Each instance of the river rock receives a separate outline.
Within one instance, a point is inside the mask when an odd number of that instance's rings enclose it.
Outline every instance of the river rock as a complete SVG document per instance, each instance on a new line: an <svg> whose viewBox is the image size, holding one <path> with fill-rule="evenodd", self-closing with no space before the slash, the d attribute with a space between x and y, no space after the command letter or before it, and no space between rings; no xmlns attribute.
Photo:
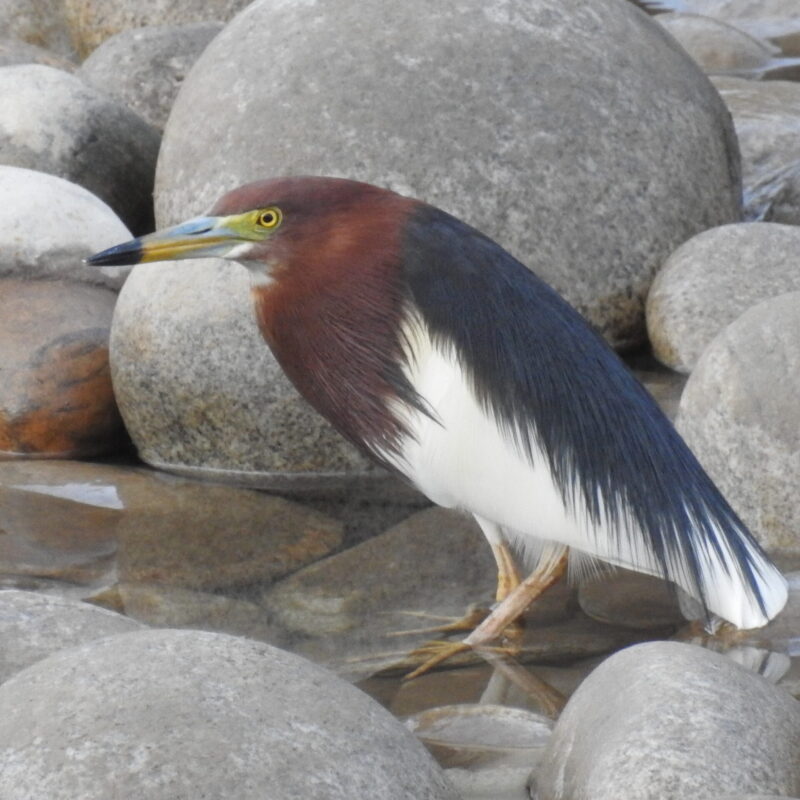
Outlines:
<svg viewBox="0 0 800 800"><path fill-rule="evenodd" d="M111 362L116 395L124 420L142 460L158 468L223 481L247 482L283 492L298 481L326 485L339 483L339 476L375 476L377 471L302 400L283 374L255 324L247 270L225 262L205 260L171 264L141 264L132 271L117 304L111 336Z"/></svg>
<svg viewBox="0 0 800 800"><path fill-rule="evenodd" d="M104 41L81 65L79 77L100 90L106 92L128 107L156 128L163 129L173 102L190 68L211 40L223 27L222 22L201 22L185 25L153 26L123 31Z"/></svg>
<svg viewBox="0 0 800 800"><path fill-rule="evenodd" d="M800 298L800 292L791 292L765 301L748 310L720 333L704 351L684 390L676 425L705 468L759 541L769 549L795 557L800 555L800 506L797 502L797 487L800 482Z"/></svg>
<svg viewBox="0 0 800 800"><path fill-rule="evenodd" d="M739 18L735 20L735 25L755 37L770 41L778 47L785 56L800 56L800 15L789 18L770 17L766 18Z"/></svg>
<svg viewBox="0 0 800 800"><path fill-rule="evenodd" d="M147 0L65 0L64 6L73 39L82 58L86 57L105 40L124 31L150 26L173 25L182 25L190 23L215 21L224 22L230 20L236 13L247 5L248 0Z"/></svg>
<svg viewBox="0 0 800 800"><path fill-rule="evenodd" d="M74 48L66 18L63 0L4 0L0 5L0 30L7 36L11 36L38 47L46 49L61 57L73 61L77 60L77 54Z"/></svg>
<svg viewBox="0 0 800 800"><path fill-rule="evenodd" d="M798 16L798 8L795 0L681 0L680 4L685 10L704 14L722 19L735 20L742 18L785 18L789 19Z"/></svg>
<svg viewBox="0 0 800 800"><path fill-rule="evenodd" d="M800 224L800 84L787 81L752 81L734 77L714 77L713 82L732 114L742 156L745 214L747 219Z"/></svg>
<svg viewBox="0 0 800 800"><path fill-rule="evenodd" d="M712 229L697 235L677 249L667 260L653 282L647 301L648 332L656 357L667 366L684 373L690 373L704 350L716 335L748 308L763 300L789 291L800 290L800 272L797 268L797 254L800 250L800 227L774 223L741 223Z"/></svg>
<svg viewBox="0 0 800 800"><path fill-rule="evenodd" d="M26 591L0 590L0 639L4 645L0 649L0 684L17 672L57 651L107 636L138 630L142 628L141 624L118 614L83 603Z"/></svg>
<svg viewBox="0 0 800 800"><path fill-rule="evenodd" d="M253 584L263 586L329 553L341 543L342 524L317 511L263 493L187 481L144 469L63 461L0 463L0 527L9 535L0 538L0 556L5 555L4 571L14 572L14 562L8 553L39 554L38 559L46 564L60 549L62 556L55 563L79 563L110 554L116 556L116 579L125 583L162 584L194 590L235 589Z"/></svg>
<svg viewBox="0 0 800 800"><path fill-rule="evenodd" d="M0 799L46 797L52 800L103 800L115 796L260 800L268 795L273 800L371 798L375 800L456 800L456 796L436 764L404 726L363 693L303 659L261 643L214 633L166 630L132 633L101 640L55 654L15 675L0 688Z"/></svg>
<svg viewBox="0 0 800 800"><path fill-rule="evenodd" d="M119 290L131 268L98 268L85 266L81 260L91 253L129 238L130 232L111 209L100 199L79 185L46 173L0 164L0 277L14 277L27 280L61 278ZM48 225L34 225L34 220L48 219Z"/></svg>
<svg viewBox="0 0 800 800"><path fill-rule="evenodd" d="M4 377L0 385L0 457L14 455L61 457L85 457L117 449L124 440L122 425L113 396L108 361L108 336L116 295L107 289L61 281L34 281L0 278L0 365Z"/></svg>
<svg viewBox="0 0 800 800"><path fill-rule="evenodd" d="M616 800L620 797L658 800L709 797L727 792L793 794L800 790L800 704L783 691L733 663L730 659L695 646L660 641L629 648L607 659L587 678L572 697L558 721L534 777L532 797L538 800L573 800L590 797L594 800Z"/></svg>
<svg viewBox="0 0 800 800"><path fill-rule="evenodd" d="M702 67L705 72L710 74L733 73L757 74L767 68L773 58L779 51L777 47L765 41L757 39L729 24L700 14L670 13L659 15L655 18L681 45L694 60Z"/></svg>
<svg viewBox="0 0 800 800"><path fill-rule="evenodd" d="M64 70L68 72L73 72L78 68L74 63L58 56L48 50L9 36L0 36L0 67L19 64L38 63Z"/></svg>
<svg viewBox="0 0 800 800"><path fill-rule="evenodd" d="M279 174L335 174L381 184L444 208L496 239L570 299L617 345L643 342L643 298L657 265L675 246L703 228L739 219L737 151L726 112L695 64L653 21L629 4L599 0L589 8L579 0L540 0L432 6L422 0L383 6L340 0L323 4L257 0L231 22L200 57L174 105L159 160L155 193L159 226L206 210L223 191L255 178ZM270 53L270 80L264 81L263 53ZM631 113L638 119L634 143L629 125ZM674 114L675 97L680 97L682 114ZM619 81L620 63L625 63L626 81Z"/></svg>
<svg viewBox="0 0 800 800"><path fill-rule="evenodd" d="M74 75L40 64L0 67L0 161L5 164L48 172L79 184L107 202L135 234L152 230L151 194L154 168L159 145L159 134L137 115L102 92L86 85Z"/></svg>

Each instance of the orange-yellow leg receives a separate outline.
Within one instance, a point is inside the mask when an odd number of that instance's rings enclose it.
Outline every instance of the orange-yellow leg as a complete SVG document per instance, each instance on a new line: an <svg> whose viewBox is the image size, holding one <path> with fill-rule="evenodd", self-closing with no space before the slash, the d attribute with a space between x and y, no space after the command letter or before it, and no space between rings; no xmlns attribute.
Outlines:
<svg viewBox="0 0 800 800"><path fill-rule="evenodd" d="M430 619L437 618L451 621L441 625L393 632L388 636L396 636L429 633L451 633L465 631L472 631L490 614L490 610L477 606L470 606L462 617L455 619L448 617L440 617L423 612L411 611L401 612L412 616ZM497 603L501 603L520 584L521 580L511 552L504 542L492 543L492 550L496 563L498 572L495 598Z"/></svg>
<svg viewBox="0 0 800 800"><path fill-rule="evenodd" d="M455 655L473 648L514 655L518 652L518 648L508 647L489 647L488 643L507 632L509 627L530 605L539 596L562 577L567 568L567 548L561 545L552 545L544 553L537 567L532 574L518 584L466 639L460 642L437 641L428 643L414 653L418 655L428 656L426 661L407 676L406 681L421 675Z"/></svg>

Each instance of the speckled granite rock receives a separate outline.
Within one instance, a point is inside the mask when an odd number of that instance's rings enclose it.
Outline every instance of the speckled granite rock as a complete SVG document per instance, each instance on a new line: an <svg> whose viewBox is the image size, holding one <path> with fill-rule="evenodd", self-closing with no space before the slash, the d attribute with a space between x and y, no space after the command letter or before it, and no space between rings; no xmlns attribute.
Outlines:
<svg viewBox="0 0 800 800"><path fill-rule="evenodd" d="M57 651L108 636L141 629L141 624L124 616L86 604L31 592L0 589L0 684L19 671Z"/></svg>
<svg viewBox="0 0 800 800"><path fill-rule="evenodd" d="M45 48L62 57L72 60L77 60L77 54L74 49L66 19L63 0L4 0L0 5L0 29L6 36L12 36L30 44Z"/></svg>
<svg viewBox="0 0 800 800"><path fill-rule="evenodd" d="M191 631L145 631L106 639L58 653L15 675L0 688L0 799L46 797L50 800L106 800L115 795L133 798L195 798L248 800L314 798L318 800L456 800L456 795L435 763L405 727L365 694L303 659L249 639Z"/></svg>
<svg viewBox="0 0 800 800"><path fill-rule="evenodd" d="M81 79L116 98L157 128L163 129L173 102L185 78L198 56L223 26L221 22L199 22L185 25L153 26L124 31L104 41L82 64L78 74Z"/></svg>
<svg viewBox="0 0 800 800"><path fill-rule="evenodd" d="M212 21L227 21L248 4L245 0L64 0L65 12L73 39L81 56L85 58L107 38L127 30L156 25L179 25L188 23Z"/></svg>
<svg viewBox="0 0 800 800"><path fill-rule="evenodd" d="M179 95L165 131L156 180L157 219L161 226L206 210L222 191L258 177L289 173L341 175L380 184L441 206L492 236L573 301L617 344L643 341L643 299L654 270L676 245L703 229L740 218L738 153L727 113L698 68L661 28L630 4L597 0L589 8L583 0L499 0L433 5L422 0L385 5L336 0L322 4L258 0L232 21L201 56ZM265 82L263 53L270 52L270 79Z"/></svg>
<svg viewBox="0 0 800 800"><path fill-rule="evenodd" d="M735 73L739 72L752 73L766 68L771 60L779 51L777 47L751 36L732 25L700 14L671 13L659 15L654 19L675 37L694 60L708 73Z"/></svg>
<svg viewBox="0 0 800 800"><path fill-rule="evenodd" d="M131 268L99 268L85 266L81 261L86 255L116 243L130 236L128 229L104 202L79 185L46 173L0 164L0 277L14 277L22 279L62 278L119 290ZM47 225L37 225L33 234L32 220L48 219Z"/></svg>
<svg viewBox="0 0 800 800"><path fill-rule="evenodd" d="M702 353L716 335L748 308L763 300L789 291L800 290L800 272L797 268L797 254L800 250L800 227L770 223L742 223L712 229L692 238L673 253L656 276L648 296L646 309L649 335L656 357L671 368L686 373L691 372Z"/></svg>
<svg viewBox="0 0 800 800"><path fill-rule="evenodd" d="M793 555L800 555L800 506L797 501L797 487L800 483L800 298L800 292L791 292L763 302L748 310L718 335L703 353L684 390L676 425L713 479L752 531L767 548Z"/></svg>
<svg viewBox="0 0 800 800"><path fill-rule="evenodd" d="M111 331L111 360L115 392L128 429L142 459L156 467L186 474L201 474L221 480L253 481L280 489L291 486L293 476L323 483L330 474L375 474L374 468L302 400L284 376L258 331L253 314L247 273L243 268L213 259L177 264L137 265L120 295Z"/></svg>
<svg viewBox="0 0 800 800"><path fill-rule="evenodd" d="M84 457L115 450L124 439L122 424L113 396L108 361L108 336L116 295L108 289L63 281L30 281L0 278L0 393L0 457L14 455L59 457Z"/></svg>
<svg viewBox="0 0 800 800"><path fill-rule="evenodd" d="M640 800L658 800L709 797L726 792L770 792L790 795L800 790L800 704L780 689L733 663L730 659L695 646L660 641L629 648L607 659L587 678L572 697L558 721L534 777L536 800L618 800L622 797Z"/></svg>
<svg viewBox="0 0 800 800"><path fill-rule="evenodd" d="M713 82L731 112L741 150L744 191L745 217L751 219L796 224L800 223L800 86L797 82L781 81L760 82L731 77L713 77Z"/></svg>
<svg viewBox="0 0 800 800"><path fill-rule="evenodd" d="M0 36L0 67L18 64L35 63L43 64L69 72L74 72L77 68L76 64L45 49L13 37L7 36Z"/></svg>
<svg viewBox="0 0 800 800"><path fill-rule="evenodd" d="M86 463L21 461L0 464L0 527L8 534L0 539L0 562L5 572L14 572L13 554L39 553L42 570L50 553L56 564L86 563L88 568L94 558L117 552L116 578L124 582L155 583L210 591L256 584L263 586L329 553L341 543L342 524L319 512L263 493L187 481L147 470Z"/></svg>
<svg viewBox="0 0 800 800"><path fill-rule="evenodd" d="M154 168L159 145L159 133L135 114L103 93L87 86L74 75L40 64L0 67L0 163L45 171L79 184L106 201L135 234L152 229L151 193Z"/></svg>

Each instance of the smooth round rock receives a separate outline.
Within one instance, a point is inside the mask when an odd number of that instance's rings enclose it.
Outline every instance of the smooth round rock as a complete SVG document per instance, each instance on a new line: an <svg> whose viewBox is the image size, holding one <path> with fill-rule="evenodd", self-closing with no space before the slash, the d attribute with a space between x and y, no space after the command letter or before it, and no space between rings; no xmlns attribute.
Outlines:
<svg viewBox="0 0 800 800"><path fill-rule="evenodd" d="M780 553L800 555L800 505L797 501L797 488L800 483L800 312L800 292L791 292L763 302L748 310L716 337L704 352L688 381L681 400L676 426L724 495L763 545Z"/></svg>
<svg viewBox="0 0 800 800"><path fill-rule="evenodd" d="M667 260L655 279L648 296L646 310L649 336L656 356L662 363L682 373L690 373L713 338L744 311L763 300L789 291L800 290L800 271L797 267L797 255L800 250L800 227L774 223L742 223L715 228L697 235L677 249Z"/></svg>
<svg viewBox="0 0 800 800"><path fill-rule="evenodd" d="M0 649L0 684L17 672L55 652L103 637L143 629L140 623L121 615L83 603L26 591L0 590L0 635L3 645Z"/></svg>
<svg viewBox="0 0 800 800"><path fill-rule="evenodd" d="M655 269L678 244L704 228L740 219L738 155L728 114L700 70L655 22L628 3L598 0L589 7L581 0L475 0L434 6L422 0L385 5L339 0L324 3L257 0L232 21L199 58L174 104L159 159L155 197L159 226L205 211L222 192L256 178L284 174L338 175L384 185L442 207L494 238L565 295L618 346L643 342L643 300Z"/></svg>
<svg viewBox="0 0 800 800"><path fill-rule="evenodd" d="M130 232L117 216L104 202L81 186L50 174L12 166L0 165L0 277L15 277L28 280L62 278L119 290L131 268L98 268L85 266L81 260L92 253L130 238ZM34 221L48 219L47 225L36 225Z"/></svg>
<svg viewBox="0 0 800 800"><path fill-rule="evenodd" d="M798 9L795 0L681 0L681 5L685 10L723 19L779 17L790 19L798 15Z"/></svg>
<svg viewBox="0 0 800 800"><path fill-rule="evenodd" d="M4 0L0 5L0 29L6 36L11 36L38 47L44 48L66 59L77 60L77 55L70 34L65 13L63 0Z"/></svg>
<svg viewBox="0 0 800 800"><path fill-rule="evenodd" d="M175 98L187 74L199 55L223 26L221 22L200 22L191 24L171 26L152 26L124 31L104 41L81 65L79 77L100 90L106 92L138 114L156 128L163 129Z"/></svg>
<svg viewBox="0 0 800 800"><path fill-rule="evenodd" d="M613 655L590 674L567 703L535 773L532 797L538 800L601 800L711 797L728 792L794 794L800 786L800 704L782 690L733 663L729 658L695 646L666 641L635 646Z"/></svg>
<svg viewBox="0 0 800 800"><path fill-rule="evenodd" d="M354 800L455 800L455 793L424 748L402 724L360 691L304 659L251 640L203 632L165 630L124 634L58 653L17 674L0 687L0 799L46 797L50 800L104 800L116 796L134 798L273 800Z"/></svg>
<svg viewBox="0 0 800 800"><path fill-rule="evenodd" d="M124 31L148 26L167 25L179 25L196 22L227 21L248 4L246 0L64 0L63 5L73 39L82 58L86 57L106 39Z"/></svg>
<svg viewBox="0 0 800 800"><path fill-rule="evenodd" d="M0 371L4 377L0 384L0 458L9 456L86 457L116 450L124 440L124 432L113 394L108 361L108 337L116 295L108 289L61 281L34 281L0 278Z"/></svg>
<svg viewBox="0 0 800 800"><path fill-rule="evenodd" d="M0 67L0 161L5 164L48 172L81 185L107 202L135 234L152 230L151 194L154 168L159 145L159 133L138 116L100 91L86 85L74 75L40 64ZM57 216L59 210L55 207L51 213Z"/></svg>
<svg viewBox="0 0 800 800"><path fill-rule="evenodd" d="M751 36L732 25L700 14L671 13L655 16L656 21L666 29L707 73L753 73L766 68L772 59L779 51L775 46Z"/></svg>
<svg viewBox="0 0 800 800"><path fill-rule="evenodd" d="M713 77L713 82L732 115L742 156L743 190L746 219L800 225L800 83L787 81L755 81L732 77Z"/></svg>
<svg viewBox="0 0 800 800"><path fill-rule="evenodd" d="M43 48L9 36L0 36L0 67L18 64L38 63L64 70L68 72L73 72L77 69L77 65Z"/></svg>
<svg viewBox="0 0 800 800"><path fill-rule="evenodd" d="M111 335L111 366L116 397L127 428L143 460L156 467L190 475L202 475L228 481L258 481L266 487L289 488L293 476L323 485L338 474L375 473L374 468L305 403L285 378L256 327L246 269L217 259L179 263L137 265L128 279L117 304Z"/></svg>

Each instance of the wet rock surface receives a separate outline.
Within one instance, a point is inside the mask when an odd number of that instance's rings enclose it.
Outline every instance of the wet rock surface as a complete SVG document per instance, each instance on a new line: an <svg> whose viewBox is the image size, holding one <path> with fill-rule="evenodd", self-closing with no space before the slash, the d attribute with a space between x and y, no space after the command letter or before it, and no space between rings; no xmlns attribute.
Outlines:
<svg viewBox="0 0 800 800"><path fill-rule="evenodd" d="M26 667L60 650L112 635L138 630L142 628L139 623L124 616L100 609L87 604L32 592L3 589L0 594L0 684Z"/></svg>
<svg viewBox="0 0 800 800"><path fill-rule="evenodd" d="M797 253L800 246L800 227L772 223L744 223L711 229L689 240L673 253L656 276L647 299L648 330L656 358L675 370L689 374L714 337L746 310L761 301L790 291L800 290L800 273L797 269Z"/></svg>
<svg viewBox="0 0 800 800"><path fill-rule="evenodd" d="M0 457L19 455L59 457L86 457L118 448L125 439L113 394L108 361L108 338L115 298L114 293L104 288L59 281L28 281L0 277L0 361L3 377L0 387Z"/></svg>
<svg viewBox="0 0 800 800"><path fill-rule="evenodd" d="M157 132L134 113L66 72L39 64L0 67L0 161L5 164L48 172L81 185L104 200L135 234L152 230L151 190L159 140Z"/></svg>
<svg viewBox="0 0 800 800"><path fill-rule="evenodd" d="M198 56L223 26L221 22L199 22L185 25L152 26L123 31L104 41L81 65L79 77L98 89L109 93L156 128L163 129L175 98L185 78Z"/></svg>
<svg viewBox="0 0 800 800"><path fill-rule="evenodd" d="M109 638L58 653L13 676L0 689L0 797L107 798L115 793L138 796L263 798L265 785L274 800L311 796L325 800L349 800L354 797L419 800L455 800L455 795L439 769L412 735L373 700L307 661L264 644L218 634L184 631L148 631Z"/></svg>
<svg viewBox="0 0 800 800"><path fill-rule="evenodd" d="M249 6L204 52L181 90L165 132L156 181L156 215L161 226L206 210L221 192L260 175L293 174L343 175L383 185L438 205L489 234L568 297L615 343L631 345L643 341L643 298L657 264L679 243L704 228L739 219L738 160L727 114L695 65L656 24L628 5L604 0L587 9L584 3L545 1L435 8L423 3L395 4L389 9L339 0L330 4L285 4L262 0ZM274 78L264 84L263 52L272 53ZM637 110L636 134L627 126L631 108ZM617 81L619 60L626 62L626 82ZM680 94L682 114L676 119L672 97Z"/></svg>
<svg viewBox="0 0 800 800"><path fill-rule="evenodd" d="M713 82L732 114L742 156L745 214L745 218L792 224L800 223L800 148L798 134L800 126L800 85L794 82L782 81L756 82L733 77L714 77Z"/></svg>
<svg viewBox="0 0 800 800"><path fill-rule="evenodd" d="M539 800L565 800L590 796L595 800L625 797L656 798L711 795L726 792L768 792L791 795L800 787L800 764L795 756L800 749L800 704L782 691L723 657L700 648L674 643L652 643L627 649L606 660L579 688L561 715L535 775L533 796Z"/></svg>
<svg viewBox="0 0 800 800"><path fill-rule="evenodd" d="M800 292L790 292L760 303L747 311L721 333L704 352L689 380L682 397L677 427L701 462L751 530L768 549L796 557L800 554L800 507L797 502L796 488L800 479L800 406L796 400L800 394Z"/></svg>

